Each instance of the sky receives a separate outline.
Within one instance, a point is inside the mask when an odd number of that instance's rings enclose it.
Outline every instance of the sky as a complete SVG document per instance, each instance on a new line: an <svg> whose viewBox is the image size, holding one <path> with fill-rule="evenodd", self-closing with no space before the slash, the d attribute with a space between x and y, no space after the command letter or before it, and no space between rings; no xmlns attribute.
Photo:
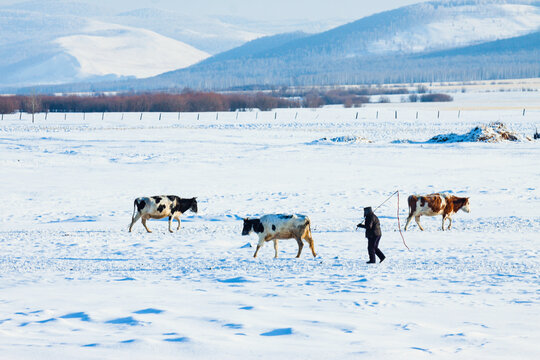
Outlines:
<svg viewBox="0 0 540 360"><path fill-rule="evenodd" d="M382 11L425 1L419 0L379 0L375 1L369 0L301 0L73 0L75 1L84 2L113 7L115 11L125 11L140 8L155 8L168 9L184 13L202 16L221 15L245 17L271 21L293 19L308 19L312 20L335 19L356 19ZM0 0L0 6L22 2L27 0Z"/></svg>

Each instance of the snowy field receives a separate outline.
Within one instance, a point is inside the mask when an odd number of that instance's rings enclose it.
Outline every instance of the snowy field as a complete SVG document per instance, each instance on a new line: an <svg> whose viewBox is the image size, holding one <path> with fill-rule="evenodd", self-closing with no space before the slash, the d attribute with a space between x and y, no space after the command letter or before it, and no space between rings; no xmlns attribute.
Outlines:
<svg viewBox="0 0 540 360"><path fill-rule="evenodd" d="M496 143L422 144L436 134L467 132L477 125L499 120L521 135L531 136L540 124L539 93L487 94L456 94L456 102L445 104L372 104L360 109L294 109L265 112L161 114L113 114L47 114L37 114L33 125L28 114L8 114L0 124L0 159L2 216L0 220L0 359L238 359L286 357L296 359L538 359L540 355L540 142ZM381 265L367 265L367 240L355 230L364 206L376 206L399 189L401 226L407 216L406 198L409 194L445 191L470 198L472 213L456 213L452 231L440 231L440 218L421 218L426 231L422 233L414 223L404 235L411 252L404 247L398 230L396 196L377 211L384 231L380 246L388 258ZM280 259L273 259L273 247L267 244L253 260L255 236L241 237L242 217L278 212L310 215L318 258L312 257L307 246L297 260L295 240L280 241ZM185 213L180 232L169 234L166 221L148 221L153 234L147 234L140 222L128 233L135 197L164 194L199 198L199 214ZM355 135L374 141L368 144L309 144L319 138ZM394 140L412 140L420 143L399 143Z"/></svg>

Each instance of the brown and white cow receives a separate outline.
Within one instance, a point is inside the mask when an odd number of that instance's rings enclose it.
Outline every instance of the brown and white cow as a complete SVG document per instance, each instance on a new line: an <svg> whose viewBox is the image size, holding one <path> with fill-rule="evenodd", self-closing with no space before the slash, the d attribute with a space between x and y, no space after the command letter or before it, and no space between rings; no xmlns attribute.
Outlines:
<svg viewBox="0 0 540 360"><path fill-rule="evenodd" d="M168 226L169 232L173 232L171 228L172 219L178 220L178 225L177 230L179 230L181 225L180 216L185 212L189 210L195 213L198 211L196 198L183 199L177 196L171 195L161 195L163 196L141 197L134 200L134 210L131 223L129 227L129 232L131 232L134 224L142 217L141 221L148 233L151 233L146 224L147 219L161 219L169 216Z"/></svg>
<svg viewBox="0 0 540 360"><path fill-rule="evenodd" d="M296 239L298 246L298 252L296 258L300 257L301 252L304 245L302 239L307 241L314 257L318 256L314 249L314 243L311 235L310 224L310 220L307 216L298 214L289 215L279 214L269 214L257 219L244 219L242 234L244 236L248 235L252 230L259 235L259 241L254 256L256 258L260 248L264 245L265 241L273 240L275 252L275 258L278 258L278 239Z"/></svg>
<svg viewBox="0 0 540 360"><path fill-rule="evenodd" d="M469 199L468 197L459 197L442 193L436 193L422 196L420 195L412 195L408 197L409 213L404 230L406 230L413 217L421 230L424 230L419 221L421 215L430 216L442 215L442 229L444 232L444 223L447 218L449 221L448 229L449 231L452 225L452 220L451 216L458 211L462 210L468 213L470 212Z"/></svg>

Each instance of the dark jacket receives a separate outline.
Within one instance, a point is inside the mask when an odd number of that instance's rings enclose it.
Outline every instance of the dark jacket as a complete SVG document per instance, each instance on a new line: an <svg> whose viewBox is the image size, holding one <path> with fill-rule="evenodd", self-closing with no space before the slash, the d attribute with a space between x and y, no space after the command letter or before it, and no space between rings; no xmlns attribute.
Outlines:
<svg viewBox="0 0 540 360"><path fill-rule="evenodd" d="M380 223L378 217L372 212L370 213L365 215L365 220L364 224L358 224L358 227L364 228L366 229L365 234L366 238L370 238L377 237L382 235L380 227Z"/></svg>

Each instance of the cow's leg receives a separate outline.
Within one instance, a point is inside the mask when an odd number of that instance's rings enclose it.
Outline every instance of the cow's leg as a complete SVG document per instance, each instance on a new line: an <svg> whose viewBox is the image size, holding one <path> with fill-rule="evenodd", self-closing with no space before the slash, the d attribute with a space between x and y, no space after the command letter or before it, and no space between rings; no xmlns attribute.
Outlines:
<svg viewBox="0 0 540 360"><path fill-rule="evenodd" d="M146 224L147 218L143 216L141 221L142 221L143 226L144 226L148 233L152 233L153 232L149 230Z"/></svg>
<svg viewBox="0 0 540 360"><path fill-rule="evenodd" d="M407 231L407 229L411 221L414 216L413 217L413 213L412 213L408 216L404 229L404 231Z"/></svg>
<svg viewBox="0 0 540 360"><path fill-rule="evenodd" d="M278 239L273 239L275 253L275 257L273 258L278 258Z"/></svg>
<svg viewBox="0 0 540 360"><path fill-rule="evenodd" d="M443 214L442 217L442 231L446 230L444 228L444 224L446 219L446 215Z"/></svg>
<svg viewBox="0 0 540 360"><path fill-rule="evenodd" d="M300 256L304 245L302 241L302 238L298 238L297 236L296 240L298 245L298 252L296 258L299 258Z"/></svg>
<svg viewBox="0 0 540 360"><path fill-rule="evenodd" d="M133 231L132 230L133 225L141 218L141 214L137 212L137 214L132 217L132 219L131 223L129 227L129 232Z"/></svg>
<svg viewBox="0 0 540 360"><path fill-rule="evenodd" d="M177 215L176 217L177 223L178 221L177 231L180 229L181 225L180 215Z"/></svg>
<svg viewBox="0 0 540 360"><path fill-rule="evenodd" d="M172 228L171 230L172 218L173 220L172 216L169 216L168 223L168 229L170 233L173 233Z"/></svg>
<svg viewBox="0 0 540 360"><path fill-rule="evenodd" d="M264 242L264 237L259 237L259 241L257 245L256 250L254 254L254 258L256 258L259 250L264 244L265 240Z"/></svg>
<svg viewBox="0 0 540 360"><path fill-rule="evenodd" d="M312 254L315 258L317 256L317 252L316 254L314 247L314 242L312 238L310 237L308 241L310 248L312 252Z"/></svg>
<svg viewBox="0 0 540 360"><path fill-rule="evenodd" d="M449 224L447 228L447 230L450 230L452 226L452 219L450 215L448 215L447 218L449 222Z"/></svg>
<svg viewBox="0 0 540 360"><path fill-rule="evenodd" d="M415 220L417 224L422 231L424 231L424 230L420 223L420 215L416 215L418 216L415 216Z"/></svg>
<svg viewBox="0 0 540 360"><path fill-rule="evenodd" d="M312 254L315 258L317 255L314 248L314 243L311 232L310 227L308 227L305 232L304 234L304 238L308 243L312 252Z"/></svg>

